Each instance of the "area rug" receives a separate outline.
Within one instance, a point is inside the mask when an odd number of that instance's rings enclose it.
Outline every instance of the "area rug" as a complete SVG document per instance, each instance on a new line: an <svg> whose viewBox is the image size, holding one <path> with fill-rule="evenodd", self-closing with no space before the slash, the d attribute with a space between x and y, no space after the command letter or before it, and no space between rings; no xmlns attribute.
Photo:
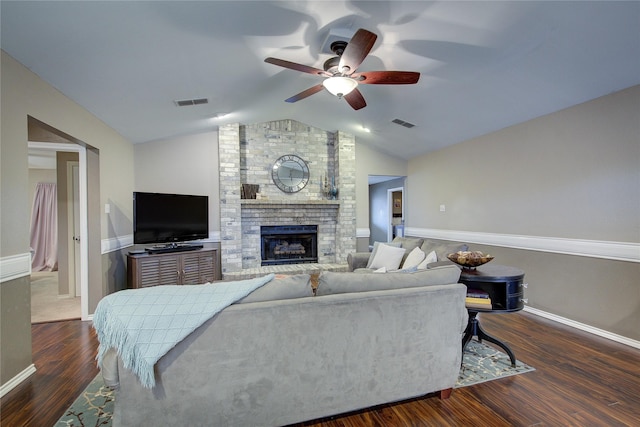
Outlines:
<svg viewBox="0 0 640 427"><path fill-rule="evenodd" d="M463 363L455 388L459 388L497 379L533 371L535 368L516 360L516 368L512 367L508 355L489 345L472 340L468 344L463 357ZM100 373L89 385L55 425L55 427L63 426L74 427L96 427L101 426L110 427L114 406L114 391L105 386Z"/></svg>
<svg viewBox="0 0 640 427"><path fill-rule="evenodd" d="M459 388L497 379L533 371L536 369L517 360L515 368L511 366L511 362L508 355L487 344L479 342L475 340L471 340L468 344L463 355L463 361L459 377L454 388Z"/></svg>

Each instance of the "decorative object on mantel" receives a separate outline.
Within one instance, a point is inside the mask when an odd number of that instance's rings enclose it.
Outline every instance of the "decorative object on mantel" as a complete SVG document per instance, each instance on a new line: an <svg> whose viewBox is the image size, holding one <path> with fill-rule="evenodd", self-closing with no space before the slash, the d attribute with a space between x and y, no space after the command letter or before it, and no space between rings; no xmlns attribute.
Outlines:
<svg viewBox="0 0 640 427"><path fill-rule="evenodd" d="M241 199L256 199L256 194L258 193L259 189L259 185L255 184L242 184L241 187Z"/></svg>
<svg viewBox="0 0 640 427"><path fill-rule="evenodd" d="M298 192L306 186L310 178L309 168L305 160L296 155L290 154L281 157L275 161L272 170L272 177L273 181L280 190L286 193L293 193Z"/></svg>
<svg viewBox="0 0 640 427"><path fill-rule="evenodd" d="M323 180L323 185L322 190L325 197L331 200L336 200L338 195L338 189L335 185L335 177L331 177L331 184L329 184L328 177L324 175Z"/></svg>
<svg viewBox="0 0 640 427"><path fill-rule="evenodd" d="M448 256L446 257L451 261L465 268L474 268L489 262L494 258L492 255L486 254L480 251L460 251L446 255Z"/></svg>

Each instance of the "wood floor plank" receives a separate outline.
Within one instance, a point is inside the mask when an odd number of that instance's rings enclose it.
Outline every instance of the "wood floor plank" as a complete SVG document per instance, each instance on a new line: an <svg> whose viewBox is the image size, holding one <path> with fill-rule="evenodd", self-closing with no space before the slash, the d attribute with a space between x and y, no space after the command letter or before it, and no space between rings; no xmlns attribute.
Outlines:
<svg viewBox="0 0 640 427"><path fill-rule="evenodd" d="M508 344L520 361L535 367L537 371L454 390L450 399L442 400L435 394L346 414L300 423L295 427L378 427L471 426L635 426L640 418L640 350L605 339L524 312L480 316L483 328ZM95 362L97 339L89 322L67 321L32 325L34 360L37 370L33 376L1 399L0 425L45 427L53 425L98 372Z"/></svg>
<svg viewBox="0 0 640 427"><path fill-rule="evenodd" d="M15 427L23 426L46 427L54 425L64 412L98 373L95 359L98 341L90 322L73 321L32 324L33 361L37 372L2 398L0 405L0 425Z"/></svg>

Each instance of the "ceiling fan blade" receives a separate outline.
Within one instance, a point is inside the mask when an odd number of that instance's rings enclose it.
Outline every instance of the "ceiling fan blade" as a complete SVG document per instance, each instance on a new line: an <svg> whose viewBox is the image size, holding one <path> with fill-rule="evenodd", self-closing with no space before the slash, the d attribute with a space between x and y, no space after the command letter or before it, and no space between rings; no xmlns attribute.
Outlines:
<svg viewBox="0 0 640 427"><path fill-rule="evenodd" d="M314 86L287 99L285 101L289 103L293 103L303 99L323 90L324 88L325 87L321 84L317 84L319 85Z"/></svg>
<svg viewBox="0 0 640 427"><path fill-rule="evenodd" d="M364 29L359 29L348 43L341 56L339 64L338 71L346 75L351 75L360 65L366 57L372 48L377 38L377 35Z"/></svg>
<svg viewBox="0 0 640 427"><path fill-rule="evenodd" d="M343 96L343 97L355 111L365 107L367 105L360 91L356 88L346 95Z"/></svg>
<svg viewBox="0 0 640 427"><path fill-rule="evenodd" d="M398 71L373 71L369 72L365 72L352 76L354 78L358 80L358 83L367 84L414 84L418 82L420 75L418 72Z"/></svg>
<svg viewBox="0 0 640 427"><path fill-rule="evenodd" d="M311 74L329 77L331 74L323 70L316 68L284 60L276 58L268 57L263 61L269 63L293 70Z"/></svg>

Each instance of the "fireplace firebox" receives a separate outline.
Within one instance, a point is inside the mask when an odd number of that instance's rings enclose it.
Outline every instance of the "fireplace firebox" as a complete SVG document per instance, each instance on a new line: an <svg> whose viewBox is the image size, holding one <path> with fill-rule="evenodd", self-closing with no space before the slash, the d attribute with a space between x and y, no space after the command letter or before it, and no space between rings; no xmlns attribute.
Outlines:
<svg viewBox="0 0 640 427"><path fill-rule="evenodd" d="M261 265L271 265L301 263L314 263L318 262L317 248L317 225L281 225L279 226L261 226Z"/></svg>

